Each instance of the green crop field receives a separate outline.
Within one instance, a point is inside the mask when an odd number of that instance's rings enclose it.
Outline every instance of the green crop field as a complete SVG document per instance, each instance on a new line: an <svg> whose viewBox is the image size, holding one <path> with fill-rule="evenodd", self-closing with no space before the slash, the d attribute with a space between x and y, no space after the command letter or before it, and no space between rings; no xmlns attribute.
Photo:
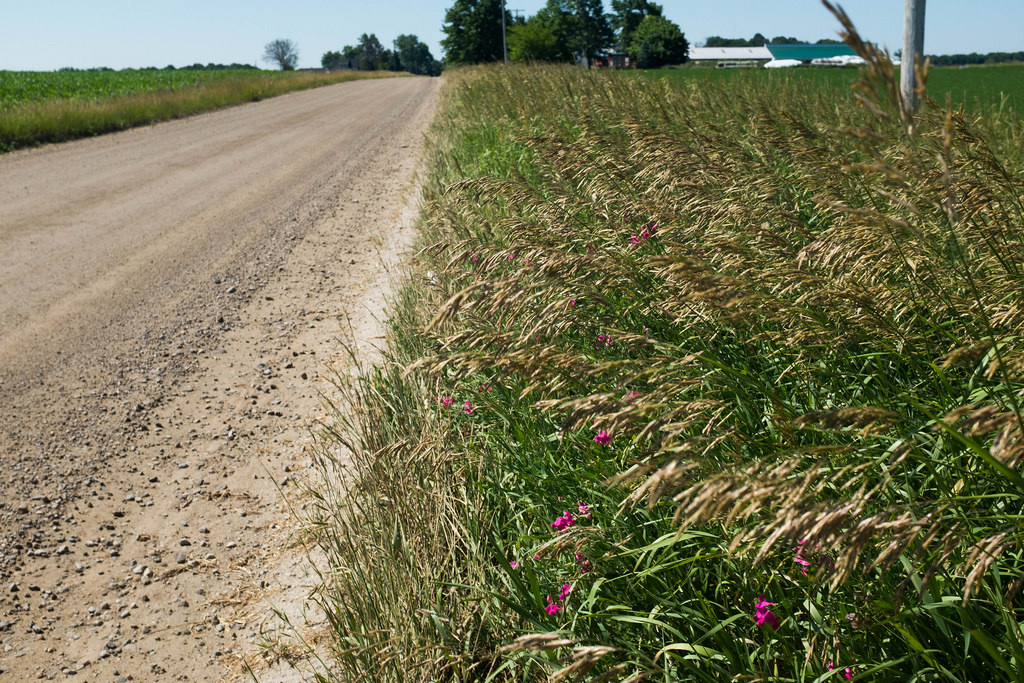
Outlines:
<svg viewBox="0 0 1024 683"><path fill-rule="evenodd" d="M168 91L199 87L216 82L239 82L257 75L276 74L287 78L288 74L284 72L261 72L253 70L132 70L110 71L99 70L43 72L0 71L0 111L25 103L61 99L86 100L100 100L120 96L159 91Z"/></svg>
<svg viewBox="0 0 1024 683"><path fill-rule="evenodd" d="M939 103L944 105L947 93L955 105L962 105L969 111L984 113L1015 111L1018 116L1024 116L1024 65L1006 65L978 66L964 68L948 67L932 68L929 73L928 94ZM679 84L691 84L703 82L722 83L735 83L741 86L747 83L763 83L775 88L786 88L799 84L823 88L837 94L851 93L851 88L860 75L856 68L799 68L774 70L762 69L754 70L698 68L662 69L640 72L650 78L667 78Z"/></svg>
<svg viewBox="0 0 1024 683"><path fill-rule="evenodd" d="M338 71L329 73L284 71L167 69L159 70L24 72L0 71L0 152L50 142L57 142L109 132L192 114L215 108L259 100L289 92L363 78L387 77L397 75L391 72Z"/></svg>

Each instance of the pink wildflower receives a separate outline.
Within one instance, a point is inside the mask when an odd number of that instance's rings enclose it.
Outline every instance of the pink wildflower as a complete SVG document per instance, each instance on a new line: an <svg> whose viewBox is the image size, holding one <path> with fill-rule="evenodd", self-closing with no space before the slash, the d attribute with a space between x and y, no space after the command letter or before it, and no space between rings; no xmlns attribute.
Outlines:
<svg viewBox="0 0 1024 683"><path fill-rule="evenodd" d="M760 629L767 625L771 626L773 630L777 630L780 624L780 619L768 608L776 604L766 601L764 594L761 594L755 606L755 616L756 624Z"/></svg>
<svg viewBox="0 0 1024 683"><path fill-rule="evenodd" d="M579 566L582 573L588 573L591 569L591 562L583 557L580 553L576 553L575 558Z"/></svg>
<svg viewBox="0 0 1024 683"><path fill-rule="evenodd" d="M811 566L811 562L802 556L803 547L807 541L801 540L797 545L796 553L794 559L795 562L801 565L801 571L803 575L807 576L807 569Z"/></svg>
<svg viewBox="0 0 1024 683"><path fill-rule="evenodd" d="M470 400L464 400L464 412L468 415L474 415L474 408Z"/></svg>
<svg viewBox="0 0 1024 683"><path fill-rule="evenodd" d="M601 445L607 445L611 443L612 437L606 430L601 430L595 435L594 440L595 442Z"/></svg>
<svg viewBox="0 0 1024 683"><path fill-rule="evenodd" d="M848 680L853 678L853 673L851 667L846 667L843 673L843 677ZM828 670L830 671L834 670L834 663L831 659L828 663Z"/></svg>
<svg viewBox="0 0 1024 683"><path fill-rule="evenodd" d="M589 518L593 516L588 505L582 502L578 502L577 506L578 508L578 516L580 517Z"/></svg>
<svg viewBox="0 0 1024 683"><path fill-rule="evenodd" d="M518 568L519 564L520 563L514 560L509 562L510 568L514 569Z"/></svg>
<svg viewBox="0 0 1024 683"><path fill-rule="evenodd" d="M573 526L575 523L575 519L573 514L567 511L563 511L563 515L559 517L553 522L548 525L563 534L567 528Z"/></svg>
<svg viewBox="0 0 1024 683"><path fill-rule="evenodd" d="M548 605L544 608L546 613L550 616L555 614L563 608L561 605L559 605L553 601L550 595L547 596Z"/></svg>
<svg viewBox="0 0 1024 683"><path fill-rule="evenodd" d="M569 594L571 593L573 588L572 584L563 584L559 592L559 600L564 603Z"/></svg>
<svg viewBox="0 0 1024 683"><path fill-rule="evenodd" d="M438 396L435 400L445 407L449 407L453 404L454 400L451 396Z"/></svg>

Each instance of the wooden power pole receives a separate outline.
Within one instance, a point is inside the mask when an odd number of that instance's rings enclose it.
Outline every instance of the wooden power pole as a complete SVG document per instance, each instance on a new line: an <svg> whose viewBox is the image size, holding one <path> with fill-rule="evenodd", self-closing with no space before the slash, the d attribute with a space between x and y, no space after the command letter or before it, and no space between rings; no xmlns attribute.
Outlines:
<svg viewBox="0 0 1024 683"><path fill-rule="evenodd" d="M919 59L923 59L924 27L925 19L925 0L905 0L905 10L902 53L901 54L901 91L908 106L911 111L916 111L919 104L919 99L916 92L918 85L916 75L916 64Z"/></svg>
<svg viewBox="0 0 1024 683"><path fill-rule="evenodd" d="M505 0L502 0L502 50L505 54L505 60L506 66L509 61L509 49L508 30L505 26Z"/></svg>

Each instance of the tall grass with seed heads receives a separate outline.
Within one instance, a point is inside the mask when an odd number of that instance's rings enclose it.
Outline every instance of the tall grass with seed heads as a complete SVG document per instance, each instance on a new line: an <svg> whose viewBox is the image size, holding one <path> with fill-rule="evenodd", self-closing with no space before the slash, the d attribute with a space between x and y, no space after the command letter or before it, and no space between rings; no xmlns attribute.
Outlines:
<svg viewBox="0 0 1024 683"><path fill-rule="evenodd" d="M861 40L845 14L834 9L849 42L868 62L854 91L829 92L793 81L671 84L557 67L472 68L447 72L443 106L431 133L432 165L415 274L393 306L388 359L348 386L350 402L320 440L318 465L336 484L320 489L314 533L330 558L319 595L335 634L330 680L456 681L625 680L1023 680L1020 589L1024 582L1024 544L1021 412L1024 408L1024 155L1006 126L928 100L917 114L905 108L889 59Z"/></svg>

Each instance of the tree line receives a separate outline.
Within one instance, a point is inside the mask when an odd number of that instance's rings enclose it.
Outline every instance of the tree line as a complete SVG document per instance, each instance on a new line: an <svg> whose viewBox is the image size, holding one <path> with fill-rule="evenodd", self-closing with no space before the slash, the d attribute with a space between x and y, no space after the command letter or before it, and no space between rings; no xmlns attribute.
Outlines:
<svg viewBox="0 0 1024 683"><path fill-rule="evenodd" d="M415 35L399 35L393 42L392 49L385 48L374 33L363 33L355 46L347 45L340 51L328 51L322 56L321 63L325 69L349 68L363 70L380 70L403 71L414 74L436 76L441 74L442 65L430 52L429 47Z"/></svg>
<svg viewBox="0 0 1024 683"><path fill-rule="evenodd" d="M646 0L612 0L612 12L605 12L602 0L550 0L534 15L526 18L512 15L501 0L455 0L453 6L447 10L443 27L445 37L441 42L447 65L460 65L503 61L505 54L502 31L503 21L506 28L508 59L515 62L576 62L589 66L602 59L609 50L629 55L640 68L647 68L686 62L689 45L678 25L664 17L662 5Z"/></svg>
<svg viewBox="0 0 1024 683"><path fill-rule="evenodd" d="M807 43L794 37L778 36L769 39L759 32L748 40L741 38L726 38L719 36L709 36L704 42L704 47L718 47L722 48L735 47L762 47L769 44L786 45L805 44ZM825 38L819 40L813 44L824 45L842 44L840 40Z"/></svg>
<svg viewBox="0 0 1024 683"><path fill-rule="evenodd" d="M943 55L933 55L929 57L933 66L953 66L1008 63L1024 63L1024 51L1017 52L995 52L982 54L978 53Z"/></svg>

